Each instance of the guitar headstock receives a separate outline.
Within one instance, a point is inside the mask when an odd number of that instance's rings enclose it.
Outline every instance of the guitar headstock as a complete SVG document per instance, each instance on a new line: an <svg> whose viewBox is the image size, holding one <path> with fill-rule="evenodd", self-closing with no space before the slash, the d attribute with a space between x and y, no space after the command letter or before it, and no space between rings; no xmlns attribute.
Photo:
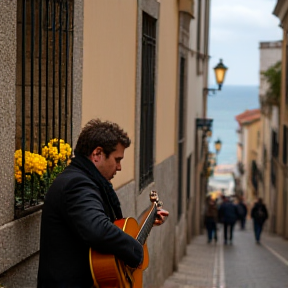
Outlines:
<svg viewBox="0 0 288 288"><path fill-rule="evenodd" d="M155 190L151 190L150 193L150 200L153 204L153 202L156 203L157 208L162 208L163 204L163 202L159 200L159 198L157 192Z"/></svg>

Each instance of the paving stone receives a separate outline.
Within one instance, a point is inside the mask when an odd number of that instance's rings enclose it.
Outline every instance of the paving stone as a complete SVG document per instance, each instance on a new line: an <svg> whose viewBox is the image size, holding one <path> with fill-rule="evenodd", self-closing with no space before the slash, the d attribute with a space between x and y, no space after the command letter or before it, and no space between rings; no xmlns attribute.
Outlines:
<svg viewBox="0 0 288 288"><path fill-rule="evenodd" d="M262 245L255 244L254 235L252 229L251 221L247 221L247 230L239 230L238 226L235 227L233 245L223 245L222 236L223 232L220 228L218 235L219 239L219 243L207 244L206 235L202 235L195 237L187 247L187 252L179 264L177 270L165 282L161 288L261 288L288 288L288 241L276 235L262 234Z"/></svg>

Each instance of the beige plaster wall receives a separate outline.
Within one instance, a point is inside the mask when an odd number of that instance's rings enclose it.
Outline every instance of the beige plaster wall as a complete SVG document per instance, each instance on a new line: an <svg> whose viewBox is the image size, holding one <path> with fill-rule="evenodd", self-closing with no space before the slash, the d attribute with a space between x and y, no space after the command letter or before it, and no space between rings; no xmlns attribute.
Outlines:
<svg viewBox="0 0 288 288"><path fill-rule="evenodd" d="M117 188L134 179L134 159L135 123L134 119L135 103L136 49L136 32L137 10L137 1L133 0L127 0L123 1L117 0L84 0L84 36L83 59L83 79L82 112L82 126L92 118L99 117L103 120L108 120L117 122L129 135L132 140L132 144L129 149L125 152L125 158L122 162L122 170L113 181L114 187Z"/></svg>
<svg viewBox="0 0 288 288"><path fill-rule="evenodd" d="M191 50L196 51L197 49L197 28L198 10L198 1L194 1L194 9L195 13L194 14L194 18L191 19L190 26L190 31L189 46ZM196 70L196 67L195 68Z"/></svg>
<svg viewBox="0 0 288 288"><path fill-rule="evenodd" d="M252 160L257 160L257 152L258 148L257 144L258 132L260 129L261 122L262 121L258 120L254 122L245 126L247 130L247 145L243 148L247 151L245 151L246 159L246 174L245 172L246 177L247 193L247 197L246 199L248 204L252 204L255 200L253 194L254 189L252 185L251 178L251 170Z"/></svg>
<svg viewBox="0 0 288 288"><path fill-rule="evenodd" d="M198 74L197 67L197 43L198 19L199 15L197 14L199 2L198 1L194 1L195 18L192 18L190 22L190 29L189 48L190 50L188 54L188 73L189 77L187 83L187 120L186 133L187 137L186 156L190 155L194 151L195 147L195 131L196 127L195 120L197 118L205 118L203 111L207 109L204 106L204 101L203 87L205 87L206 79L206 73ZM202 54L204 54L204 33L205 21L204 13L206 8L204 3L202 0L201 31L201 38L202 40L200 49ZM205 70L203 68L203 73ZM205 64L202 65L205 67ZM213 125L212 128L213 131Z"/></svg>
<svg viewBox="0 0 288 288"><path fill-rule="evenodd" d="M196 118L204 118L203 111L203 75L197 75L197 55L195 54L189 53L188 64L188 73L189 77L187 85L187 121L186 132L187 138L186 157L193 152L195 148L196 124ZM199 133L200 137L203 134Z"/></svg>
<svg viewBox="0 0 288 288"><path fill-rule="evenodd" d="M250 159L249 159L250 161L255 160L256 160L255 155L255 154L258 150L258 131L260 131L261 125L261 121L260 120L253 122L250 126L249 124L248 132L249 130L248 142Z"/></svg>
<svg viewBox="0 0 288 288"><path fill-rule="evenodd" d="M157 54L158 54L158 69L156 95L156 143L156 164L160 163L175 153L175 139L177 138L175 133L176 129L175 125L177 92L178 58L178 15L177 0L164 0L166 1L161 1L159 23L159 42Z"/></svg>

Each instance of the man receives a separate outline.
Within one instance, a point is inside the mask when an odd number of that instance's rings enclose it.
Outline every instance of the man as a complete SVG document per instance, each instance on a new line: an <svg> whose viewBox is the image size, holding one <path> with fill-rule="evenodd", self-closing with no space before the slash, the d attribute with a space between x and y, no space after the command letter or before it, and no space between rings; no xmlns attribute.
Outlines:
<svg viewBox="0 0 288 288"><path fill-rule="evenodd" d="M251 211L251 217L253 220L254 231L256 243L259 244L260 244L260 238L263 226L265 222L268 218L268 212L266 206L263 202L262 198L258 198L258 200L254 205Z"/></svg>
<svg viewBox="0 0 288 288"><path fill-rule="evenodd" d="M224 244L227 245L228 243L228 229L230 230L229 233L229 240L231 245L233 241L233 231L235 223L236 222L238 218L237 209L235 205L225 196L224 197L224 194L222 198L223 202L220 206L218 213L218 217L221 223L223 223L224 227Z"/></svg>
<svg viewBox="0 0 288 288"><path fill-rule="evenodd" d="M207 231L208 243L211 243L212 239L213 237L214 239L214 241L217 242L217 230L218 212L217 207L215 202L210 195L209 197L208 195L206 202L205 212L204 216L204 220Z"/></svg>
<svg viewBox="0 0 288 288"><path fill-rule="evenodd" d="M241 230L245 230L245 226L247 214L247 207L245 203L244 202L243 197L240 197L239 199L239 203L237 205L237 211L240 223L240 226Z"/></svg>
<svg viewBox="0 0 288 288"><path fill-rule="evenodd" d="M68 167L55 179L46 196L42 214L38 279L38 288L92 288L93 282L89 265L89 248L104 254L112 254L132 268L137 268L143 261L143 249L139 242L124 232L113 224L114 220L123 218L119 201L110 181L121 168L121 161L124 157L124 150L130 146L130 140L126 133L115 123L101 121L97 119L88 122L83 129L78 139L75 150L75 156ZM157 213L157 218L153 224L160 226L168 215L167 211L160 209Z"/></svg>

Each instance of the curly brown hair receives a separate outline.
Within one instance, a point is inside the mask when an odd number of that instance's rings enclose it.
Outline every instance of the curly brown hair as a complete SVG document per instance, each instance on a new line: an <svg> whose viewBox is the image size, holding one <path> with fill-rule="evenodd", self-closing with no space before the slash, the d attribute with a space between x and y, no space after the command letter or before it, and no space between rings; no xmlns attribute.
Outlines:
<svg viewBox="0 0 288 288"><path fill-rule="evenodd" d="M81 132L76 145L75 152L89 157L96 147L102 147L106 157L109 157L110 153L116 150L116 147L118 143L122 144L127 149L130 145L131 141L126 132L115 123L107 121L102 121L99 119L92 119L85 125Z"/></svg>

